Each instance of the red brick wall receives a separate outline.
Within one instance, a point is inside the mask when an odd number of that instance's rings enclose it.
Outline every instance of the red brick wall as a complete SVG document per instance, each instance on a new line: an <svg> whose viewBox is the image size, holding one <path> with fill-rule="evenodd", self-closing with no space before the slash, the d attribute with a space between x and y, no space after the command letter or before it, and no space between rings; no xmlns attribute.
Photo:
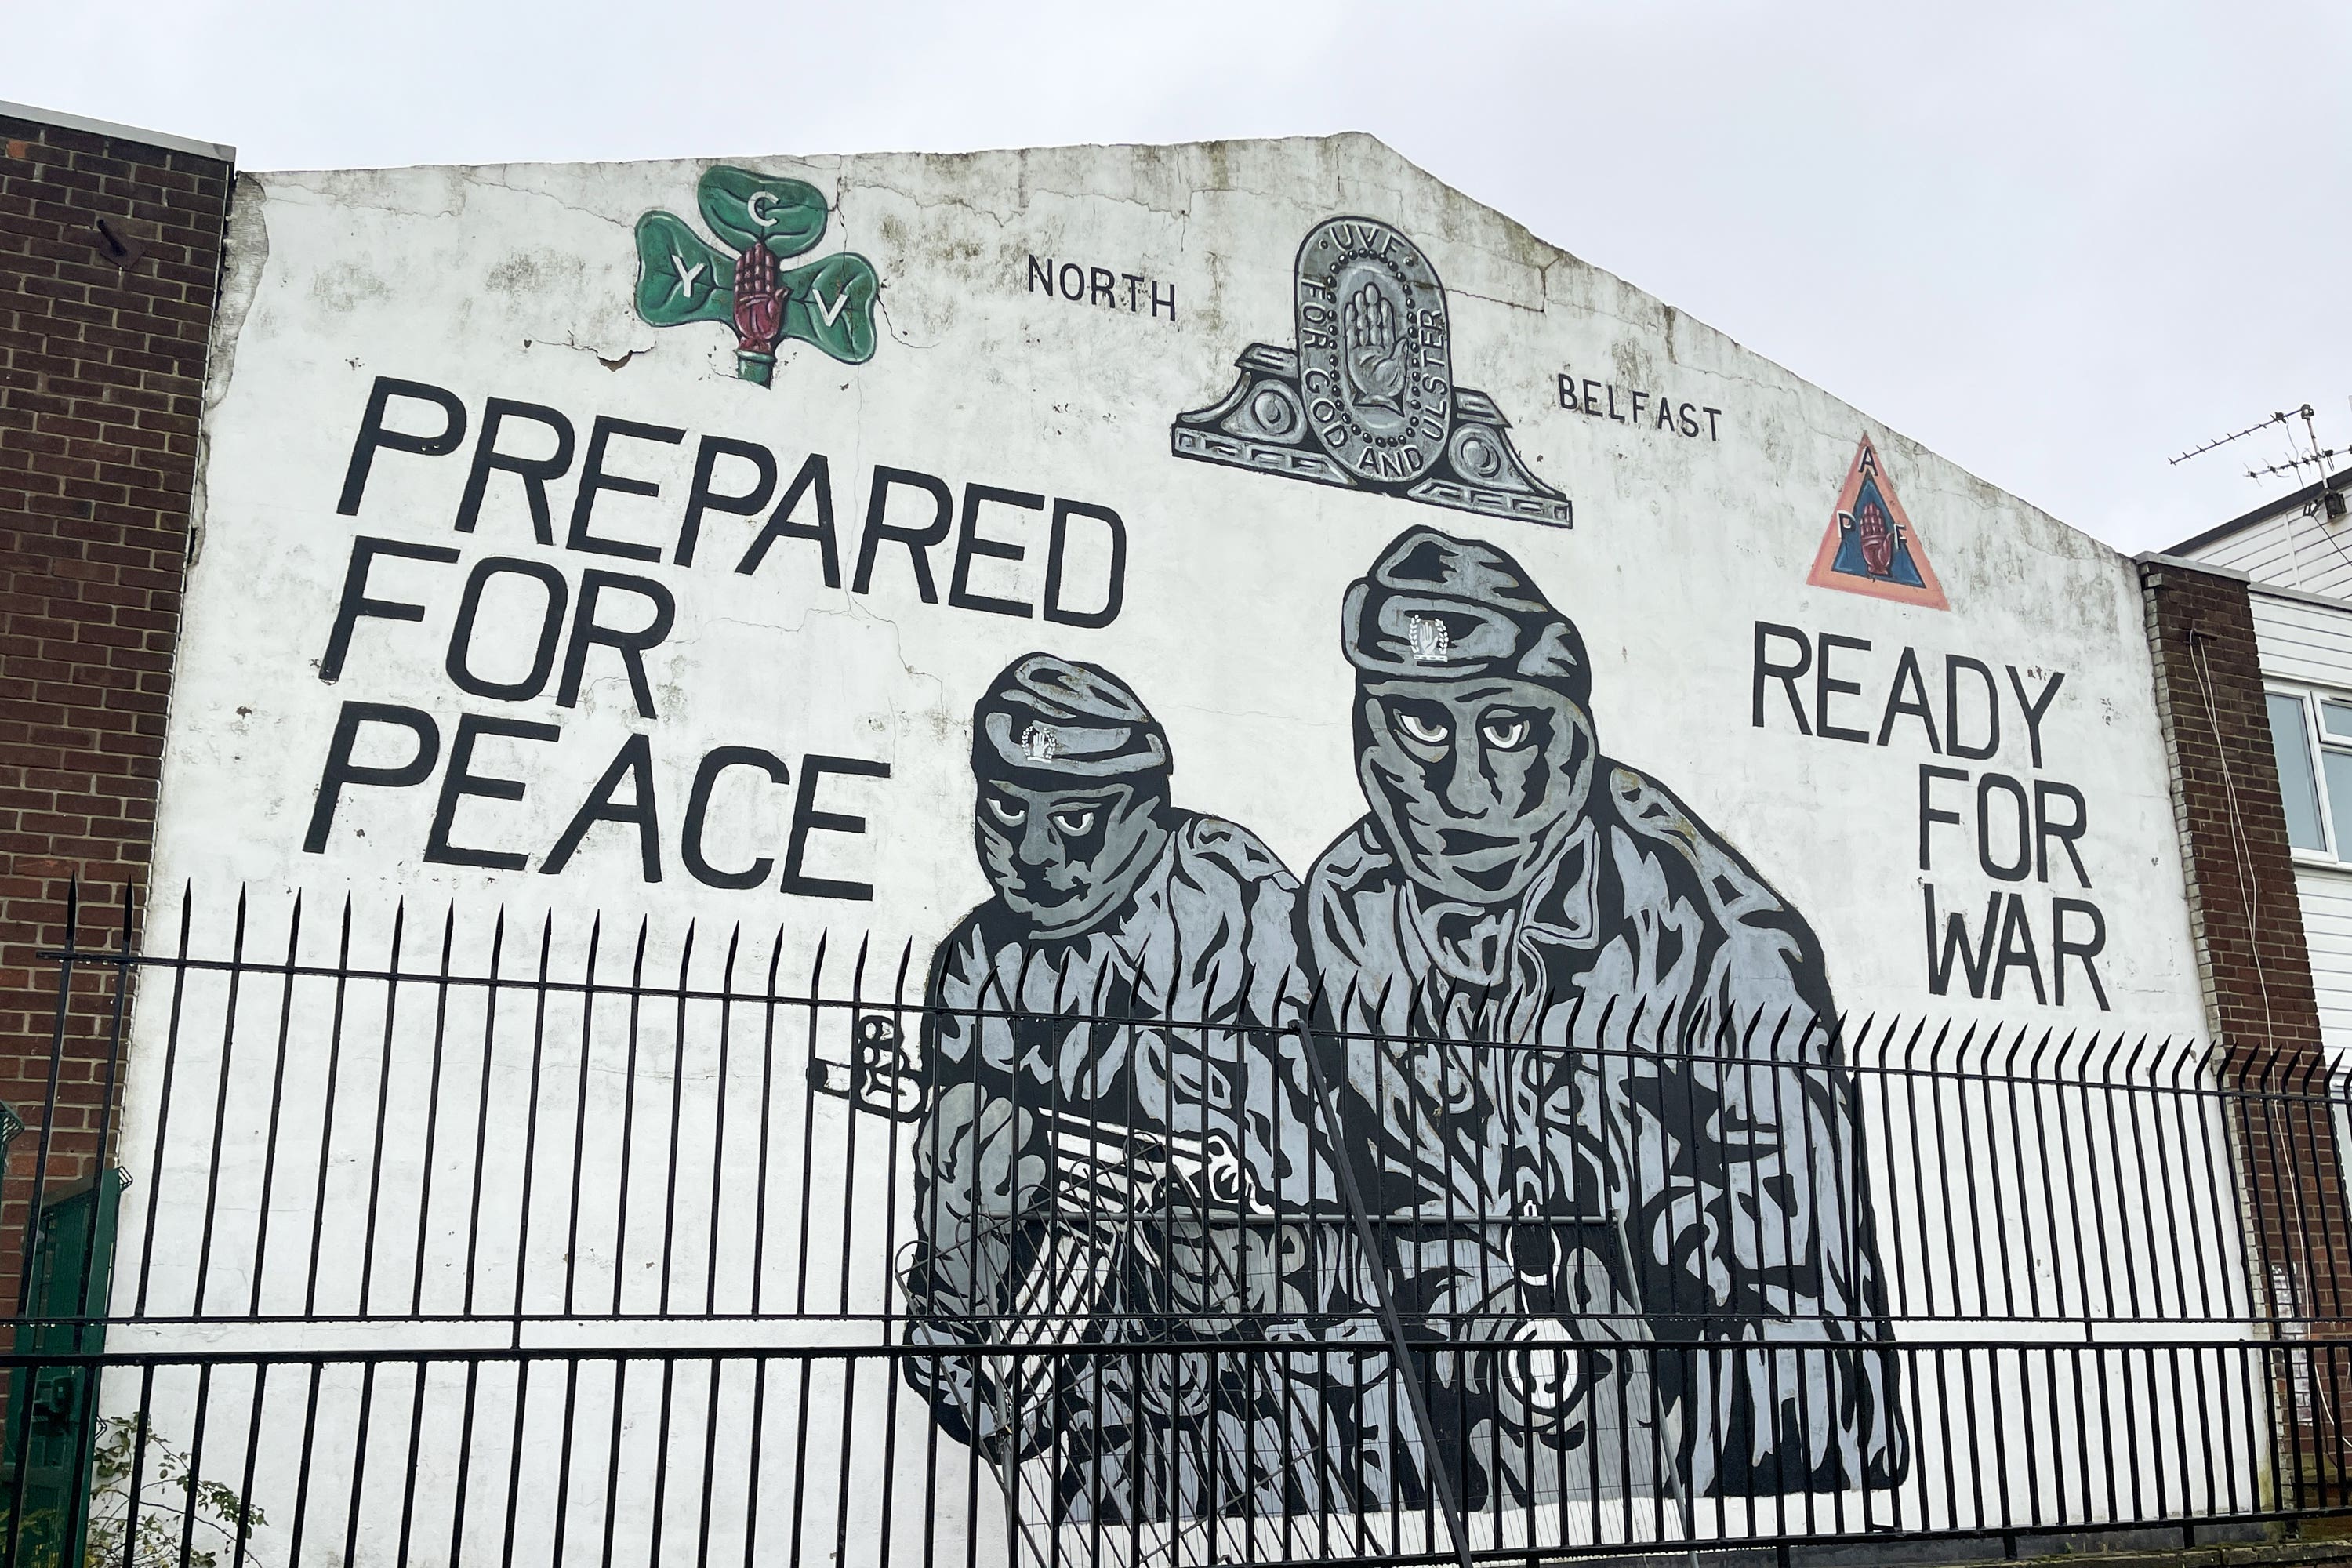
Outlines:
<svg viewBox="0 0 2352 1568"><path fill-rule="evenodd" d="M120 921L124 884L145 879L184 563L205 358L233 172L223 160L0 114L0 1097L27 1120L0 1192L0 1307L14 1309L23 1216L54 1068L58 1080L47 1190L88 1179L104 1112L103 1005L79 1008L62 1053L53 1051L54 970L33 954L63 940L68 884L78 877L98 905L85 910L83 939L101 942Z"/></svg>
<svg viewBox="0 0 2352 1568"><path fill-rule="evenodd" d="M2352 1226L2326 1093L2325 1057L2247 587L2238 578L2166 559L2143 563L2143 583L2160 712L2165 721L2202 982L2210 1016L2227 1048L2223 1069L2237 1089L2231 1128L2259 1293L2283 1337L2337 1338L2352 1331ZM2307 1377L2281 1391L2298 1416L2292 1436L2305 1472L2322 1463L2331 1474L2341 1465L2342 1418L2330 1399L2315 1399Z"/></svg>

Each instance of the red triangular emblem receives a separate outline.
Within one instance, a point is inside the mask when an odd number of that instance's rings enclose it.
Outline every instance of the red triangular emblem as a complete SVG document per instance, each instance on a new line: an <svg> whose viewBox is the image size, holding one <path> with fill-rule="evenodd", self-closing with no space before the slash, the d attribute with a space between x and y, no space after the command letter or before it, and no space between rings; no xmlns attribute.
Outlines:
<svg viewBox="0 0 2352 1568"><path fill-rule="evenodd" d="M1865 436L1861 441L1808 579L1811 585L1840 589L1936 609L1949 608L1922 542L1903 509L1873 442Z"/></svg>

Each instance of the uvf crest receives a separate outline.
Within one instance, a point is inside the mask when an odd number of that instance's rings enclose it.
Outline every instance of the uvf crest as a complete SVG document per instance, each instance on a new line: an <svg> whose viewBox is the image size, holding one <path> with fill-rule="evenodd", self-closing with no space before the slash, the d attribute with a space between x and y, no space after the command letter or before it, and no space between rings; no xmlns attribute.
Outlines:
<svg viewBox="0 0 2352 1568"><path fill-rule="evenodd" d="M1507 437L1507 422L1489 396L1454 384L1450 324L1444 288L1429 258L1402 233L1376 219L1336 216L1315 226L1299 247L1294 275L1295 348L1253 343L1238 360L1241 377L1223 403L1179 416L1171 433L1177 457L1259 469L1340 487L1370 489L1459 510L1564 527L1571 523L1571 502L1529 473Z"/></svg>

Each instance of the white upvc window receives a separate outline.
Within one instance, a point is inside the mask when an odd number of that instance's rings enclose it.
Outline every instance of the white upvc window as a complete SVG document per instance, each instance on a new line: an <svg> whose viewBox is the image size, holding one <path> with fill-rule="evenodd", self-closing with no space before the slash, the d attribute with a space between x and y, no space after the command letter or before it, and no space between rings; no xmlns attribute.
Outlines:
<svg viewBox="0 0 2352 1568"><path fill-rule="evenodd" d="M2352 863L2352 696L2272 688L2265 694L2278 769L2280 791L2292 846L2299 856Z"/></svg>

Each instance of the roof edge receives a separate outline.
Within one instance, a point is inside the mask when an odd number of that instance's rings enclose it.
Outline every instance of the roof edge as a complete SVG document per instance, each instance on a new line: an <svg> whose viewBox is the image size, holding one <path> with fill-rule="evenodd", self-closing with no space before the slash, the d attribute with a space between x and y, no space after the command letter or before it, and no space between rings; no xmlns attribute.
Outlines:
<svg viewBox="0 0 2352 1568"><path fill-rule="evenodd" d="M235 147L0 100L0 115L208 158L234 165L236 161Z"/></svg>
<svg viewBox="0 0 2352 1568"><path fill-rule="evenodd" d="M2270 519L2289 509L2299 507L2317 499L2327 490L2346 488L2352 480L2352 468L2347 468L2285 496L2275 499L2223 523L2164 548L2159 553L2179 556L2214 544L2246 528Z"/></svg>

